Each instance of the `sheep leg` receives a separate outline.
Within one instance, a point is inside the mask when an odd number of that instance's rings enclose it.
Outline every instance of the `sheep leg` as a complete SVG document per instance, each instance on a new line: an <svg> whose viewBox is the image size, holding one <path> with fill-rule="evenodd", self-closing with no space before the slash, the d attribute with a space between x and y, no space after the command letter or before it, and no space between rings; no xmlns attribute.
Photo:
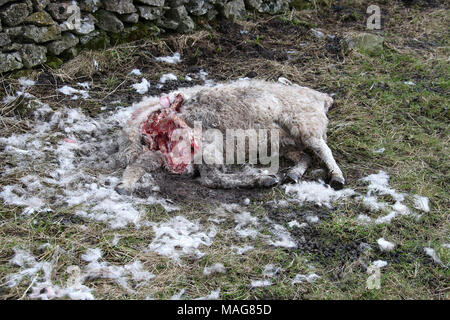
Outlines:
<svg viewBox="0 0 450 320"><path fill-rule="evenodd" d="M238 173L223 173L215 166L211 166L203 165L200 170L200 182L201 184L210 188L219 188L226 189L260 187L271 187L279 183L278 177L273 176L262 173L255 169L249 171L248 169Z"/></svg>
<svg viewBox="0 0 450 320"><path fill-rule="evenodd" d="M162 158L160 154L155 152L149 151L145 151L138 156L135 162L127 166L122 176L121 182L116 186L115 190L120 194L124 194L128 195L132 193L135 189L139 180L140 180L145 173L149 173L156 170L162 166Z"/></svg>
<svg viewBox="0 0 450 320"><path fill-rule="evenodd" d="M304 174L311 163L311 157L307 154L300 151L290 151L285 154L286 157L296 163L295 167L290 168L286 175L284 179L287 182L291 182L298 183L299 180Z"/></svg>
<svg viewBox="0 0 450 320"><path fill-rule="evenodd" d="M345 178L344 180L343 174L336 162L334 158L330 149L323 138L312 137L308 139L305 139L304 143L308 147L314 152L316 153L319 158L323 161L329 171L330 179L330 184L332 188L338 190L342 189L345 183Z"/></svg>

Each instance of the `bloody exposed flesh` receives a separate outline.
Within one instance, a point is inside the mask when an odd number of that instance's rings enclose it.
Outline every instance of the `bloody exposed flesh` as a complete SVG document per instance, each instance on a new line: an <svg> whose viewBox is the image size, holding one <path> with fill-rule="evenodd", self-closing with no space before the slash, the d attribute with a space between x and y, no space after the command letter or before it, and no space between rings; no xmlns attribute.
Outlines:
<svg viewBox="0 0 450 320"><path fill-rule="evenodd" d="M183 96L179 93L171 105L167 97L161 98L161 105L163 108L151 113L145 121L141 125L141 132L144 143L148 146L150 150L159 151L164 155L165 165L172 173L183 173L190 163L194 153L199 147L199 143L195 141L193 131L177 114L180 110L183 100ZM169 107L164 107L170 105Z"/></svg>

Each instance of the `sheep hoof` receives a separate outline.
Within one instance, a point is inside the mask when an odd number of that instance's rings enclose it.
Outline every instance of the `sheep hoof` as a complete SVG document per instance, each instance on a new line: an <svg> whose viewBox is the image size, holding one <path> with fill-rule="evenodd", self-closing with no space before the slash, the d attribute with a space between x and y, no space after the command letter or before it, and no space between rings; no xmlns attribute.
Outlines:
<svg viewBox="0 0 450 320"><path fill-rule="evenodd" d="M284 182L287 183L298 183L299 179L299 176L296 174L292 172L288 172L290 173L287 173L284 179Z"/></svg>
<svg viewBox="0 0 450 320"><path fill-rule="evenodd" d="M344 188L345 182L344 178L340 177L332 177L329 184L330 184L331 187L336 190L340 190Z"/></svg>
<svg viewBox="0 0 450 320"><path fill-rule="evenodd" d="M129 195L131 194L130 190L126 189L123 185L124 184L120 183L115 187L115 190L118 194L123 195Z"/></svg>
<svg viewBox="0 0 450 320"><path fill-rule="evenodd" d="M267 188L272 187L278 184L279 182L278 178L276 177L268 176L261 179L261 184L262 186Z"/></svg>

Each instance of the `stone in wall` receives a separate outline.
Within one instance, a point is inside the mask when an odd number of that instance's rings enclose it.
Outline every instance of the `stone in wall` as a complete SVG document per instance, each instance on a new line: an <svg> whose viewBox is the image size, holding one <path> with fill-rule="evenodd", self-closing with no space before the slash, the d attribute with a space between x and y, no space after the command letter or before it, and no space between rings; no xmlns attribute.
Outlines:
<svg viewBox="0 0 450 320"><path fill-rule="evenodd" d="M103 7L101 0L83 0L79 1L79 6L81 10L86 12L93 13Z"/></svg>
<svg viewBox="0 0 450 320"><path fill-rule="evenodd" d="M54 41L47 45L48 52L54 55L59 55L63 52L68 49L76 46L79 42L79 38L69 32L64 32L59 40Z"/></svg>
<svg viewBox="0 0 450 320"><path fill-rule="evenodd" d="M163 15L163 9L158 7L142 6L137 6L140 17L144 18L142 19L153 21L151 20L156 20Z"/></svg>
<svg viewBox="0 0 450 320"><path fill-rule="evenodd" d="M159 7L163 7L165 4L165 0L137 0L137 2L152 6Z"/></svg>
<svg viewBox="0 0 450 320"><path fill-rule="evenodd" d="M3 47L9 44L10 42L11 44L10 36L9 38L8 34L4 33L0 33L0 47Z"/></svg>
<svg viewBox="0 0 450 320"><path fill-rule="evenodd" d="M50 0L32 0L33 7L35 11L43 11L50 2Z"/></svg>
<svg viewBox="0 0 450 320"><path fill-rule="evenodd" d="M136 12L136 9L134 5L132 0L109 0L103 2L105 9L109 11L115 12L121 14L126 14Z"/></svg>
<svg viewBox="0 0 450 320"><path fill-rule="evenodd" d="M28 16L30 12L26 3L13 3L11 4L6 6L0 13L0 18L2 19L2 23L7 26L13 27L18 25L22 23Z"/></svg>
<svg viewBox="0 0 450 320"><path fill-rule="evenodd" d="M245 3L248 8L257 10L258 12L263 13L275 14L287 9L289 5L289 2L284 0L246 0Z"/></svg>
<svg viewBox="0 0 450 320"><path fill-rule="evenodd" d="M92 14L83 14L85 13L81 14L80 24L75 26L74 30L73 30L75 34L80 35L86 35L94 31L95 29L95 24L97 20L95 18Z"/></svg>
<svg viewBox="0 0 450 320"><path fill-rule="evenodd" d="M32 41L36 43L43 43L58 39L60 37L61 33L59 26L55 25L47 27L39 27L32 25L29 25L21 27L21 31L19 34L23 39L28 41ZM17 37L17 35L14 36Z"/></svg>
<svg viewBox="0 0 450 320"><path fill-rule="evenodd" d="M13 52L15 53L10 53L6 54L0 53L0 72L4 72L23 68L23 66L21 58L19 53L17 52Z"/></svg>
<svg viewBox="0 0 450 320"><path fill-rule="evenodd" d="M22 59L23 66L27 68L31 68L35 66L46 62L47 60L46 56L47 50L44 46L39 46L32 44L24 44L20 50L21 59Z"/></svg>
<svg viewBox="0 0 450 320"><path fill-rule="evenodd" d="M287 8L291 0L0 0L0 50L1 54L0 73L25 67L29 68L45 62L47 53L64 58L69 58L77 54L80 45L89 48L102 48L121 41L137 39L152 33L167 30L172 30L183 33L195 31L195 25L193 17L203 17L198 21L212 20L219 14L229 19L246 19L247 9L272 14L281 12ZM80 20L73 20L74 13L79 14Z"/></svg>
<svg viewBox="0 0 450 320"><path fill-rule="evenodd" d="M23 21L26 23L33 24L39 26L50 26L56 23L55 22L52 18L51 15L44 11L39 11L31 14Z"/></svg>
<svg viewBox="0 0 450 320"><path fill-rule="evenodd" d="M108 32L117 33L123 31L124 27L123 23L121 21L114 13L101 9L95 13L95 16L97 20L97 24L96 24L100 29Z"/></svg>
<svg viewBox="0 0 450 320"><path fill-rule="evenodd" d="M232 20L237 20L244 19L246 15L246 13L245 4L243 0L233 0L226 3L223 8L223 13L226 18Z"/></svg>
<svg viewBox="0 0 450 320"><path fill-rule="evenodd" d="M8 3L9 2L15 1L13 0L0 0L0 6L4 6L3 5Z"/></svg>
<svg viewBox="0 0 450 320"><path fill-rule="evenodd" d="M140 17L138 13L131 13L129 14L125 14L120 16L121 21L128 23L135 24L139 21L139 17Z"/></svg>
<svg viewBox="0 0 450 320"><path fill-rule="evenodd" d="M55 3L51 3L47 5L46 9L56 21L60 22L64 22L65 21L73 14L74 14L74 10L68 8L75 5L70 1L65 1L67 2Z"/></svg>

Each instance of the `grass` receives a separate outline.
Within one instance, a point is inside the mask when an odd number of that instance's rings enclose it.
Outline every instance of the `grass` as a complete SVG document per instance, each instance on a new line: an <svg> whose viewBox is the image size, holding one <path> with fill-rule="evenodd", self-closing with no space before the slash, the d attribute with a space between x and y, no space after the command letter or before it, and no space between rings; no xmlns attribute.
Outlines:
<svg viewBox="0 0 450 320"><path fill-rule="evenodd" d="M243 23L250 33L259 35L252 39L238 39L230 46L229 36L213 31L200 31L192 35L168 36L158 40L122 45L102 51L86 51L76 58L51 71L60 81L71 84L85 79L93 79L92 99L84 107L96 109L119 96L130 95L135 102L140 97L130 92L131 79L127 78L130 66L141 67L149 81L168 71L183 76L192 64L202 67L218 80L237 79L254 70L258 78L276 80L280 75L301 84L335 94L335 107L330 111L329 144L351 187L358 191L365 189L358 179L382 169L391 176L390 185L400 192L430 197L431 210L418 221L412 216L398 217L389 225L362 225L355 220L365 209L354 200L337 205L313 230L321 246L316 250L284 250L268 246L262 239L243 241L235 237L233 220L223 222L211 247L201 249L206 254L200 259L183 258L183 264L143 251L155 236L151 227L111 230L100 223L74 219L70 209L61 208L52 213L22 217L20 209L0 204L0 281L18 269L8 263L16 246L30 249L41 262L57 255L54 284L63 284L67 278L66 268L71 265L84 265L79 256L89 247L101 247L107 262L120 265L139 259L157 277L132 294L108 280L100 279L88 283L99 299L140 299L150 296L157 299L167 299L184 288L186 298L203 296L220 287L222 299L449 299L449 270L433 263L423 252L424 247L434 248L445 265L450 266L450 250L442 245L449 242L449 166L448 104L450 91L448 53L448 9L440 7L404 7L397 3L389 7L389 18L384 26L385 46L381 51L370 53L327 49L328 41L315 39L307 31L312 24L328 34L362 30L358 21L364 17L364 5L348 6L348 12L357 20L339 21L330 8L323 12L316 8L310 16L302 12L295 12L279 17L259 17ZM365 286L368 275L362 265L378 259L387 260L389 265L381 270L381 289L369 291ZM181 214L191 220L198 219L205 226L209 225L208 212L215 207L207 203L183 205ZM273 189L262 199L253 199L249 211L260 218L271 215L264 202L287 197L280 189ZM270 262L281 269L272 286L261 288L250 288L251 280L263 279L263 267ZM169 67L152 62L152 56L169 54L173 51L180 51L186 63ZM24 281L14 289L0 288L0 296L5 299L26 299L29 282ZM55 108L72 102L48 96L49 86L37 86L34 93ZM166 220L171 216L159 206L146 207L148 220L157 222ZM322 277L314 283L291 284L290 280L298 273L305 274L317 272ZM222 262L228 272L208 277L203 275L203 267ZM378 251L376 242L381 236L397 244L392 254ZM290 49L297 51L292 59L267 58L265 50L277 53ZM3 123L2 136L17 130L10 115L2 114ZM233 255L230 246L252 244L256 248L243 256ZM292 206L278 211L278 216L314 209ZM353 256L357 243L368 243L375 249ZM17 84L15 75L2 79L9 90ZM105 77L100 79L91 63L93 59L97 60ZM12 184L19 177L8 177L1 185ZM121 238L117 245L110 244L115 235ZM39 245L49 242L49 248L39 251ZM381 155L372 151L385 148ZM55 255L58 246L64 253ZM10 112L10 105L1 109ZM41 71L33 71L36 78Z"/></svg>

